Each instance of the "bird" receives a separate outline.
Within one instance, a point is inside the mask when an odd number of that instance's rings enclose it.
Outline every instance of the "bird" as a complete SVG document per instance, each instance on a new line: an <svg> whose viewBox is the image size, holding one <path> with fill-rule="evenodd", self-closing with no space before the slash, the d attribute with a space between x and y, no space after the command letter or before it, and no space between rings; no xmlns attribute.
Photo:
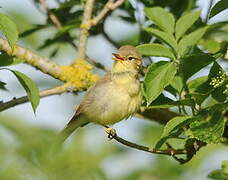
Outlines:
<svg viewBox="0 0 228 180"><path fill-rule="evenodd" d="M134 46L128 45L124 45L118 49L117 53L112 53L114 62L112 67L110 71L106 73L103 77L87 90L82 101L78 107L73 117L67 124L64 129L60 132L63 142L78 128L83 126L89 123L93 123L101 125L107 127L107 125L111 125L128 118L133 115L137 112L141 105L142 99L141 87L140 82L140 73L142 66L142 57ZM112 129L112 127L110 133L113 133Z"/></svg>

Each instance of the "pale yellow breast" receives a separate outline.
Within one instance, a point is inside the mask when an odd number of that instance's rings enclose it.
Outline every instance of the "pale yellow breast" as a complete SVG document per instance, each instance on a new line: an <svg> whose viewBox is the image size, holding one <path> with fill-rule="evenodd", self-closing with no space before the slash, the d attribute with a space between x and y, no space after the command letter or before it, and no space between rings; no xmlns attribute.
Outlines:
<svg viewBox="0 0 228 180"><path fill-rule="evenodd" d="M140 85L138 81L134 78L130 78L125 76L123 77L116 77L109 82L106 83L101 86L103 87L97 87L94 92L95 93L93 98L97 100L90 103L88 103L89 108L90 110L87 114L88 120L95 123L102 124L113 124L122 120L132 115L137 111L141 104L141 100ZM119 79L117 78L121 78L121 80Z"/></svg>

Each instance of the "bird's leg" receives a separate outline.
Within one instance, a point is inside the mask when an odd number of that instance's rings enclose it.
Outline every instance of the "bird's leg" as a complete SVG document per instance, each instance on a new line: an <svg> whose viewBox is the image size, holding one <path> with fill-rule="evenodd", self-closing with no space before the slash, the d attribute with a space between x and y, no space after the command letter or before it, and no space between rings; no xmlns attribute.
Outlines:
<svg viewBox="0 0 228 180"><path fill-rule="evenodd" d="M114 138L117 134L116 135L116 130L107 126L103 126L106 128L105 130L108 135L108 137L110 140Z"/></svg>

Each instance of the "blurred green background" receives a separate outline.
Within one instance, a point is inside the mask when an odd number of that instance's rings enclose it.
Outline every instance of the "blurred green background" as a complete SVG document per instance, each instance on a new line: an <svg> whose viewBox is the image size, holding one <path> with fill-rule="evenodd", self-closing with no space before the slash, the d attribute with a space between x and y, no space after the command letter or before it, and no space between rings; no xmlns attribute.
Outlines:
<svg viewBox="0 0 228 180"><path fill-rule="evenodd" d="M89 125L81 129L70 138L66 142L61 152L55 152L51 145L55 138L57 132L61 130L73 114L75 107L79 102L83 94L77 95L65 94L42 99L35 116L29 104L24 104L0 113L0 180L91 180L100 180L104 179L113 180L165 180L169 177L169 180L206 180L208 175L212 170L220 168L222 160L228 159L228 148L221 145L218 146L212 145L202 148L190 162L184 165L180 165L175 161L169 157L150 154L125 147L114 141L109 141L105 133L103 128L95 125ZM162 126L158 124L142 119L133 118L122 122L114 126L117 131L119 136L140 144L150 145L152 147L161 134L162 130ZM18 26L20 33L33 26L31 24L42 24L45 20L45 15L37 9L31 1L27 0L0 0L0 11L10 16ZM97 35L89 39L87 52L90 57L110 67L112 62L111 55L116 49L101 36ZM115 40L126 44L125 40L138 32L138 26L131 23L127 24L120 19L115 17L108 18L105 26L108 34ZM60 84L61 83L47 75L43 74L31 67L22 64L14 66L13 69L19 69L33 79L38 85L41 90ZM43 50L39 50L39 55L48 56L57 46L61 49L54 58L56 62L63 64L69 64L77 55L73 48L66 44L55 44ZM8 76L8 72L0 72L0 79L7 82L7 87L8 91L0 91L1 96L5 102L14 96L19 97L25 93L24 92L14 77ZM54 27L44 31L40 31L20 41L19 44L35 51L44 41L48 37L53 36ZM196 4L202 8L202 16L205 16L209 1L199 0ZM227 10L214 20L228 19L227 14ZM54 0L50 0L50 5L55 7ZM96 72L102 74L98 69Z"/></svg>

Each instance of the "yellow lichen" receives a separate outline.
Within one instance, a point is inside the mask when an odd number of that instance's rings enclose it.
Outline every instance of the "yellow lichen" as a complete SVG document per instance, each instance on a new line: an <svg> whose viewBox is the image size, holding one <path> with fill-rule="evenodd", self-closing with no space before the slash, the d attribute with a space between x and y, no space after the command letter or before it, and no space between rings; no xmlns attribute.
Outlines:
<svg viewBox="0 0 228 180"><path fill-rule="evenodd" d="M71 83L76 89L81 90L87 89L90 86L100 78L96 75L92 73L93 66L87 63L86 61L82 60L77 60L76 63L70 66L61 66L61 70L62 70L61 74L60 79L67 82L67 83Z"/></svg>
<svg viewBox="0 0 228 180"><path fill-rule="evenodd" d="M88 21L86 22L88 23L82 24L80 25L80 29L85 29L89 30L92 25L94 24L94 20L92 19Z"/></svg>

